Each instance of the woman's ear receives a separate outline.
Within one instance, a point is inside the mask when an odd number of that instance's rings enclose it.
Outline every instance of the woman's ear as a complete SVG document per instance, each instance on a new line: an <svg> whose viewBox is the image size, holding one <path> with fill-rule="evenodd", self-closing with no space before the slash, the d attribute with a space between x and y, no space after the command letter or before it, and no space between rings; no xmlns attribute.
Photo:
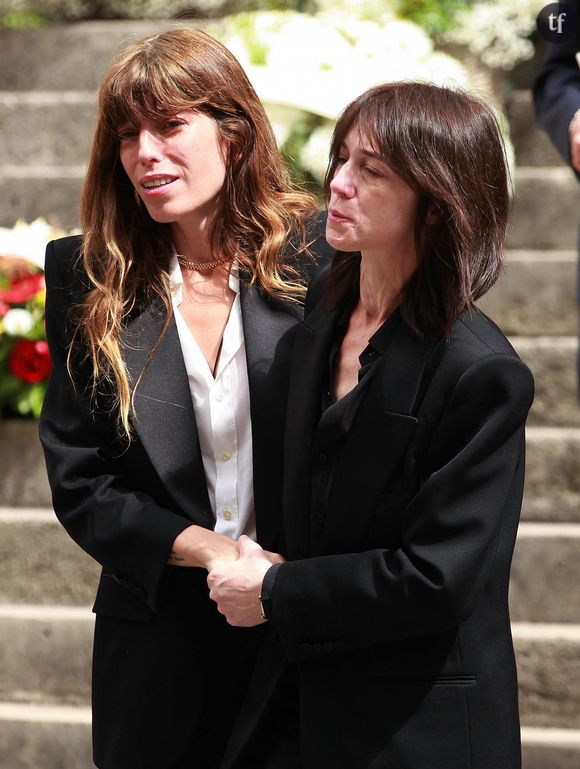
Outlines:
<svg viewBox="0 0 580 769"><path fill-rule="evenodd" d="M428 208L427 213L425 218L425 222L427 225L431 225L439 223L440 219L440 211L434 204L430 204Z"/></svg>

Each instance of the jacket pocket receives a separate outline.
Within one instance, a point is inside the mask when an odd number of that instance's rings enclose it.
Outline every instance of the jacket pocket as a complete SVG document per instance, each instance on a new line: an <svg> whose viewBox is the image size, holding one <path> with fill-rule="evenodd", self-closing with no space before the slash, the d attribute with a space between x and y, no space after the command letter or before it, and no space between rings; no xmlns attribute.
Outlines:
<svg viewBox="0 0 580 769"><path fill-rule="evenodd" d="M369 680L383 681L399 685L412 686L414 685L423 687L444 686L473 686L477 684L477 677L473 674L443 675L431 677L424 677L418 676L416 677L409 675L396 676L387 674L383 675L371 676Z"/></svg>
<svg viewBox="0 0 580 769"><path fill-rule="evenodd" d="M103 572L101 576L93 608L93 612L99 615L138 621L149 621L155 612L142 600L124 586L111 574Z"/></svg>

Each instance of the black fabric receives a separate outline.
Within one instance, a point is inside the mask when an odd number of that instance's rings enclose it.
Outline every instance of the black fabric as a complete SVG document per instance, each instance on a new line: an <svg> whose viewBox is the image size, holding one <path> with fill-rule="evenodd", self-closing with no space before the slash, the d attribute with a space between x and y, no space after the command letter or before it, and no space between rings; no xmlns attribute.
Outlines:
<svg viewBox="0 0 580 769"><path fill-rule="evenodd" d="M76 326L71 311L87 292L87 279L79 261L80 237L52 241L46 250L46 327L53 365L39 426L56 515L72 538L103 567L94 606L96 617L93 659L93 742L95 763L99 769L167 769L171 767L217 769L235 715L246 692L262 630L230 628L209 598L204 570L169 567L167 561L176 535L192 524L211 529L213 524L190 392L174 318L149 361L165 323L164 310L157 300L136 309L123 331L123 354L132 382L140 378L132 420L135 436L129 444L118 439L112 414L112 398L103 385L94 404L89 397L91 374L80 339L74 352L75 382L67 374L67 353ZM241 281L240 293L249 382L253 449L254 495L258 540L267 550L279 550L280 520L273 512L281 508L283 434L292 341L301 310L272 299ZM325 217L317 217L316 232L320 243Z"/></svg>
<svg viewBox="0 0 580 769"><path fill-rule="evenodd" d="M351 419L339 420L346 429L325 457L317 453L322 392L340 313L316 306L297 333L290 387L286 435L283 527L287 561L268 572L272 631L263 639L271 651L262 655L246 703L253 707L265 697L276 703L267 682L290 662L298 667L299 681L300 755L304 769L520 769L521 759L516 670L507 599L510 567L522 501L524 469L524 425L533 397L533 377L496 325L478 310L460 317L447 340L434 333L419 338L403 323L393 333ZM234 767L257 724L242 714L224 758L223 769ZM324 493L324 513L321 517L311 503L315 460L331 467ZM286 661L275 651L281 645Z"/></svg>

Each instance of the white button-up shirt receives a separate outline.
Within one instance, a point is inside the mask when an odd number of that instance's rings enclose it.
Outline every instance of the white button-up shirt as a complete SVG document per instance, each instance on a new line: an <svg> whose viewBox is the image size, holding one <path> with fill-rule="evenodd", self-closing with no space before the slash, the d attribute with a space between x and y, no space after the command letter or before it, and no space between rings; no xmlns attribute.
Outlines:
<svg viewBox="0 0 580 769"><path fill-rule="evenodd" d="M236 295L225 328L215 377L212 373L205 357L179 310L182 299L183 279L180 266L175 255L170 263L170 282L176 323L190 388L210 502L215 520L214 531L237 540L242 533L256 539L254 505L251 425L249 387L238 278L236 274L230 274L229 285Z"/></svg>

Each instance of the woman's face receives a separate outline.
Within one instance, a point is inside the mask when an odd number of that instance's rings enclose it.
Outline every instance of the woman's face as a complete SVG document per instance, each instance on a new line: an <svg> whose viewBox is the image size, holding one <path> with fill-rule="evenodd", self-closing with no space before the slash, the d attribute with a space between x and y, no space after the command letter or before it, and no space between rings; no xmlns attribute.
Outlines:
<svg viewBox="0 0 580 769"><path fill-rule="evenodd" d="M204 228L210 221L215 211L218 194L223 187L226 170L226 153L215 121L203 113L192 110L186 110L154 120L142 119L138 125L126 125L120 127L120 159L126 173L153 220L162 223L175 223L185 228Z"/></svg>
<svg viewBox="0 0 580 769"><path fill-rule="evenodd" d="M369 253L376 252L378 256L394 253L414 258L414 227L417 208L418 196L380 157L372 148L370 143L356 126L349 131L341 148L333 179L330 184L330 197L326 230L326 237L331 246L341 251Z"/></svg>

